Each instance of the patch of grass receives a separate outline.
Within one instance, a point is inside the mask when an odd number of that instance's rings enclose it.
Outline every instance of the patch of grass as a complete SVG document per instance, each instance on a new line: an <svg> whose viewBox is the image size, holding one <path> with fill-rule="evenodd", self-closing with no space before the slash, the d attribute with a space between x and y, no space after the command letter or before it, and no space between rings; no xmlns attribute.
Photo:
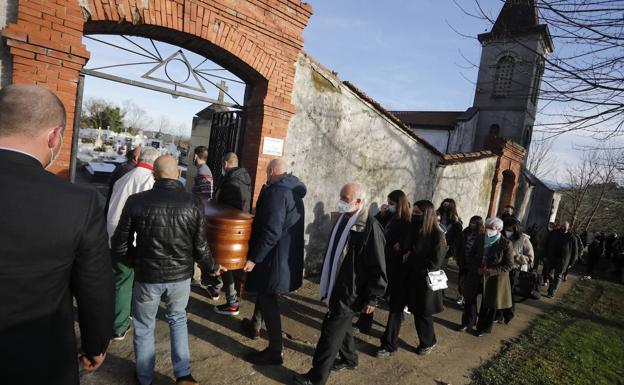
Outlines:
<svg viewBox="0 0 624 385"><path fill-rule="evenodd" d="M523 335L507 343L496 357L473 373L472 385L624 385L624 286L604 281L592 280L588 281L584 280L579 282L554 308L533 323Z"/></svg>

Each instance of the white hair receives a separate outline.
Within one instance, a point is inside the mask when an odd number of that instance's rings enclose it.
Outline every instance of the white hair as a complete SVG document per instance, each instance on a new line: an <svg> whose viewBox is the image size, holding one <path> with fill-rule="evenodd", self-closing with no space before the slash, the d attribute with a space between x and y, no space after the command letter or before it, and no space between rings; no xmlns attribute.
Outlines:
<svg viewBox="0 0 624 385"><path fill-rule="evenodd" d="M486 219L485 223L485 227L488 228L492 228L500 231L503 230L504 226L503 220L497 217L490 217Z"/></svg>
<svg viewBox="0 0 624 385"><path fill-rule="evenodd" d="M351 182L344 186L349 186L353 188L354 199L359 199L363 202L365 202L367 197L366 196L366 192L363 185L357 182Z"/></svg>
<svg viewBox="0 0 624 385"><path fill-rule="evenodd" d="M139 158L139 162L145 162L143 163L153 164L157 158L162 154L159 153L161 152L156 149L152 147L148 147L142 150Z"/></svg>

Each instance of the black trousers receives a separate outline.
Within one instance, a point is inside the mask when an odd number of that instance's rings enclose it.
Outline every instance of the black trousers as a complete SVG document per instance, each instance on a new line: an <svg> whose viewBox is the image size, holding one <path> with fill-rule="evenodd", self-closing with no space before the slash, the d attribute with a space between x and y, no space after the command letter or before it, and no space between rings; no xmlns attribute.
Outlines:
<svg viewBox="0 0 624 385"><path fill-rule="evenodd" d="M349 309L341 309L338 311L331 311L326 314L321 327L321 335L317 344L312 363L313 367L306 375L315 385L322 385L326 384L337 354L349 365L357 365L358 359L355 347L352 322L356 313Z"/></svg>
<svg viewBox="0 0 624 385"><path fill-rule="evenodd" d="M282 352L283 348L281 321L279 305L279 294L264 294L258 293L256 301L256 306L254 312L254 326L259 325L264 321L266 327L269 340L268 350L275 352Z"/></svg>
<svg viewBox="0 0 624 385"><path fill-rule="evenodd" d="M590 275L593 274L594 269L597 264L597 263L599 260L599 258L597 258L589 256L587 260L587 266L586 275Z"/></svg>
<svg viewBox="0 0 624 385"><path fill-rule="evenodd" d="M475 296L465 297L465 302L463 311L462 316L462 320L461 325L469 328L473 328L476 324L477 320L477 302L478 292L473 295Z"/></svg>
<svg viewBox="0 0 624 385"><path fill-rule="evenodd" d="M497 312L496 309L492 309L485 307L482 304L479 314L477 325L477 329L478 331L490 333L492 329Z"/></svg>
<svg viewBox="0 0 624 385"><path fill-rule="evenodd" d="M396 351L398 348L398 342L403 316L403 310L399 311L391 311L389 314L388 322L384 333L381 338L381 347L389 351ZM417 333L419 340L419 346L424 347L429 347L435 345L437 342L433 322L433 315L418 315L414 314L414 320Z"/></svg>

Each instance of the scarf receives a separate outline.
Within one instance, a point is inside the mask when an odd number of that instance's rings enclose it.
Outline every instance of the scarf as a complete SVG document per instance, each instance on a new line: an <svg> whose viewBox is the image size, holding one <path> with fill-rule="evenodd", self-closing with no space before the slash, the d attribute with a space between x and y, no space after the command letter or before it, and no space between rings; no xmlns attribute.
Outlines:
<svg viewBox="0 0 624 385"><path fill-rule="evenodd" d="M492 237L488 237L486 234L485 241L485 245L484 243L485 248L489 248L490 247L500 239L501 235L499 232L498 234Z"/></svg>
<svg viewBox="0 0 624 385"><path fill-rule="evenodd" d="M337 234L338 227L343 219L345 214L341 215L333 229L329 244L324 260L320 285L320 291L319 293L322 300L328 304L335 282L341 258L340 257L345 247L350 230L358 219L360 211L354 213L345 226L341 234ZM333 247L337 235L339 240L334 250Z"/></svg>

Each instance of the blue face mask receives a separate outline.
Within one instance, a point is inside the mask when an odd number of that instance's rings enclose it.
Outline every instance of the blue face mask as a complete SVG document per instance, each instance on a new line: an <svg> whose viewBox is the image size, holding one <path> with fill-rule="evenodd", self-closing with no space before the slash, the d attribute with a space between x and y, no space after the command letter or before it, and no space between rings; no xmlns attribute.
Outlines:
<svg viewBox="0 0 624 385"><path fill-rule="evenodd" d="M355 210L354 205L353 203L348 203L344 201L341 198L338 203L338 211L341 213L347 213L351 212Z"/></svg>
<svg viewBox="0 0 624 385"><path fill-rule="evenodd" d="M388 207L388 212L391 214L395 214L397 212L397 208L395 204L389 204Z"/></svg>

